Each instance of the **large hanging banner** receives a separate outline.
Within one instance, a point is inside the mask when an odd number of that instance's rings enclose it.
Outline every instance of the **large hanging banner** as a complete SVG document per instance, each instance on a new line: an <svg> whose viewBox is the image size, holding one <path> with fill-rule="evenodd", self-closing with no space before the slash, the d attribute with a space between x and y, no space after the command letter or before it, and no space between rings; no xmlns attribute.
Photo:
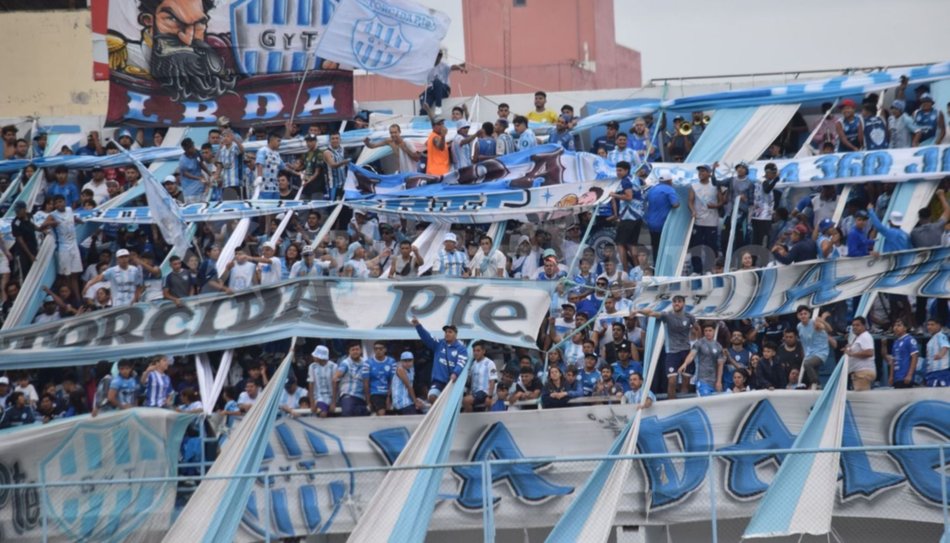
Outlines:
<svg viewBox="0 0 950 543"><path fill-rule="evenodd" d="M347 202L348 206L370 212L399 215L404 218L430 222L473 224L482 224L508 220L536 223L574 216L584 211L609 201L611 193L617 190L619 182L594 181L527 188L488 187L481 185L463 190L444 190L439 195L419 196L387 197Z"/></svg>
<svg viewBox="0 0 950 543"><path fill-rule="evenodd" d="M746 451L790 448L819 393L810 391L766 391L658 402L644 411L637 441L638 453L662 455L717 452L723 457L659 458L635 461L614 521L619 525L662 525L707 520L710 514L710 489L715 487L718 519L751 517L785 455L739 455ZM262 480L258 480L244 515L239 541L261 540L267 525L273 538L350 532L386 474L381 471L344 472L335 470L389 466L398 457L422 416L314 419L309 417L278 420L261 469L272 475L269 501ZM494 518L496 528L553 527L597 463L551 461L557 457L603 455L634 412L635 405L607 406L460 415L448 462L539 459L536 463L496 464L492 467ZM842 453L840 490L835 505L835 517L859 517L933 523L942 523L939 452L935 449ZM849 394L843 442L845 447L935 444L950 440L950 407L946 393L936 388L907 391L893 390ZM483 525L482 465L451 468L443 478L429 530L481 529ZM311 476L282 475L301 468L322 470ZM273 509L268 516L263 512L268 502Z"/></svg>
<svg viewBox="0 0 950 543"><path fill-rule="evenodd" d="M231 349L295 336L340 339L418 339L418 334L410 322L414 315L429 330L438 331L447 323L457 326L460 339L477 339L532 348L551 303L552 282L448 278L395 281L380 279L367 280L302 278L240 291L232 295L200 296L184 300L180 307L170 302L145 303L99 311L51 323L25 327L0 333L0 370L19 367L66 366L154 354L183 354Z"/></svg>
<svg viewBox="0 0 950 543"><path fill-rule="evenodd" d="M685 296L688 311L700 318L731 320L756 318L793 313L799 305L816 307L846 300L874 291L935 298L950 298L950 247L914 250L883 255L822 261L813 261L749 270L741 270L726 274L684 278L657 278L644 283L634 302L634 309L650 308L657 310L666 310L675 295Z"/></svg>
<svg viewBox="0 0 950 543"><path fill-rule="evenodd" d="M777 160L760 160L749 163L749 179L764 180L764 166L771 162L778 167L780 182L775 186L780 189L794 187L809 187L874 182L898 183L914 179L934 179L950 175L950 145L934 145L923 147L841 153ZM692 183L698 180L696 167L700 164L656 163L653 167L653 177L670 177L676 184ZM721 165L716 176L723 178L735 174L728 168L736 165Z"/></svg>
<svg viewBox="0 0 950 543"><path fill-rule="evenodd" d="M288 212L299 212L319 209L335 205L334 202L315 200L302 201L294 200L233 200L210 203L197 203L181 206L181 217L184 222L225 221L236 220ZM87 222L126 224L154 224L158 222L153 209L142 206L137 207L120 207L77 211L76 216Z"/></svg>
<svg viewBox="0 0 950 543"><path fill-rule="evenodd" d="M353 117L353 72L338 69L337 64L317 57L313 50L338 1L332 0L276 1L260 0L227 0L212 2L205 0L96 0L92 6L94 45L94 78L111 81L107 125L144 126L177 126L214 124L219 116L226 116L236 125L267 122L281 123L292 117L303 123Z"/></svg>
<svg viewBox="0 0 950 543"><path fill-rule="evenodd" d="M53 483L66 485L41 488L0 488L0 540L21 542L60 541L94 541L109 542L136 541L159 541L173 522L178 486L176 482L161 482L118 484L100 484L96 482L178 476L178 462L183 434L195 416L179 414L169 410L144 408L130 411L104 413L93 419L87 415L0 431L0 485Z"/></svg>

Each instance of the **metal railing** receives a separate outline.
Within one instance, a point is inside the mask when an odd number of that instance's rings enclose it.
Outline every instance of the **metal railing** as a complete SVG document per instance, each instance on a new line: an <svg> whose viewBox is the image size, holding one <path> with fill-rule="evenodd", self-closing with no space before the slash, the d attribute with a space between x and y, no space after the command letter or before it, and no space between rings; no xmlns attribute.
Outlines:
<svg viewBox="0 0 950 543"><path fill-rule="evenodd" d="M722 487L724 476L722 464L712 461L717 458L734 462L736 458L747 456L777 457L786 455L843 453L886 454L893 458L909 452L938 452L939 463L934 468L934 476L940 478L940 504L930 503L926 519L920 519L922 530L938 539L941 534L950 534L950 509L948 499L947 449L950 443L933 444L848 447L817 449L714 450L663 454L655 453L611 456L597 455L562 457L551 456L514 459L487 459L475 462L454 462L424 466L393 467L385 466L299 470L212 476L207 475L127 478L74 481L50 481L26 482L0 485L0 498L17 495L22 496L28 491L36 492L40 518L39 523L40 533L24 540L51 541L68 540L68 536L52 528L63 523L58 517L51 524L50 497L59 497L56 493L83 487L91 492L102 487L154 486L174 483L179 507L192 491L184 484L212 480L235 480L256 479L263 487L262 524L259 529L261 540L266 541L288 537L287 532L275 533L271 528L272 492L278 479L289 481L299 477L303 481L336 480L343 476L354 481L359 478L376 480L392 472L430 470L460 470L480 474L481 492L481 528L484 542L494 542L496 533L495 508L505 507L504 502L495 503L494 474L511 473L511 468L520 465L547 465L546 474L550 474L553 465L573 479L558 481L562 484L573 484L576 491L561 499L572 500L584 484L590 471L603 461L630 461L643 463L645 468L652 460L672 462L671 466L693 459L705 460L705 481L709 498L708 507L691 503L673 515L660 518L669 524L695 522L705 516L709 517L710 541L717 542L720 536L720 510L732 508L731 515L735 519L735 504L724 503L728 498ZM942 523L936 520L938 506L942 514ZM872 504L879 496L867 497ZM912 511L898 516L914 516ZM645 482L644 492L652 491ZM170 525L172 515L165 521ZM895 507L891 501L887 508Z"/></svg>

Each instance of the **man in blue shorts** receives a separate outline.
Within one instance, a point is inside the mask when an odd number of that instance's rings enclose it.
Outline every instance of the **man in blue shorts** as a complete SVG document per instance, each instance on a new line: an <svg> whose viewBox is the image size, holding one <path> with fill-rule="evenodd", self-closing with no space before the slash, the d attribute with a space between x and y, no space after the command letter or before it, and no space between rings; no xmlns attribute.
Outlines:
<svg viewBox="0 0 950 543"><path fill-rule="evenodd" d="M643 315L656 318L666 326L666 335L664 364L666 368L668 381L667 392L669 399L676 399L676 384L678 372L690 351L690 333L699 336L700 332L695 317L685 311L685 298L679 294L672 298L672 311L659 312L647 309L639 311ZM689 380L693 373L693 365L688 365L682 373L686 378L680 383L681 392L688 392Z"/></svg>

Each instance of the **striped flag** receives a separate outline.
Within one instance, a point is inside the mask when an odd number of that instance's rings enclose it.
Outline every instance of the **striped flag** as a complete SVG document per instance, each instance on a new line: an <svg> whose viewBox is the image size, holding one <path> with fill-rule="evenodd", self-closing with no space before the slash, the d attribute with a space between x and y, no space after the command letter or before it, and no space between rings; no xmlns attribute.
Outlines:
<svg viewBox="0 0 950 543"><path fill-rule="evenodd" d="M822 535L830 532L835 500L837 492L840 453L812 453L787 454L743 535L743 539L783 536L793 534L805 534ZM793 449L840 448L842 444L847 392L846 362L842 361L838 365L793 444Z"/></svg>

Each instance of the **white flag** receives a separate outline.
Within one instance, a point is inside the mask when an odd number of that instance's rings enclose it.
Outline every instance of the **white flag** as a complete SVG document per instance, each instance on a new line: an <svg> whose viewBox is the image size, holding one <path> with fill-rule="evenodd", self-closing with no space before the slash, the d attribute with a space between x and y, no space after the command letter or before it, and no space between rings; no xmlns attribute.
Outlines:
<svg viewBox="0 0 950 543"><path fill-rule="evenodd" d="M324 30L315 48L316 56L397 79L407 80L420 85L426 84L428 72L432 69L442 41L447 32L450 20L444 13L425 7L411 0L342 0Z"/></svg>

